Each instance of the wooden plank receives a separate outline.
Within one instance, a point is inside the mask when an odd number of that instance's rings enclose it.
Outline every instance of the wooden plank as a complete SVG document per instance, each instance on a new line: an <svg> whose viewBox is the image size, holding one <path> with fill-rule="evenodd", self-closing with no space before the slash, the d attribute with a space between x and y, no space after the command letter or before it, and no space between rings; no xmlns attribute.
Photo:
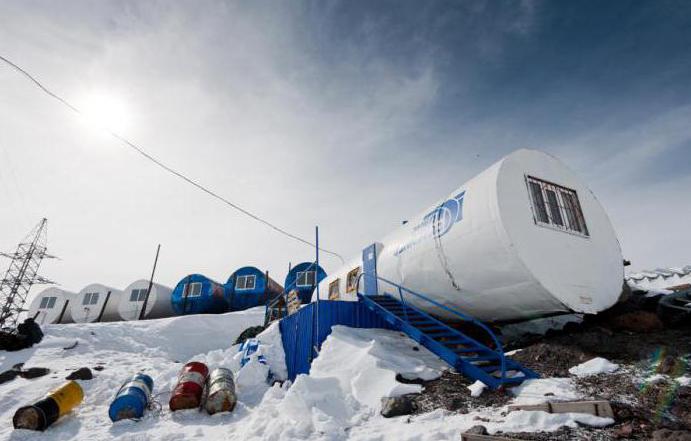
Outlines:
<svg viewBox="0 0 691 441"><path fill-rule="evenodd" d="M596 400L592 401L551 402L528 405L509 405L509 411L519 410L532 411L543 411L549 413L580 413L589 414L601 417L614 418L614 415L610 403L603 400Z"/></svg>
<svg viewBox="0 0 691 441"><path fill-rule="evenodd" d="M461 435L461 441L516 441L516 439L511 439L507 438L488 435L471 434L463 433Z"/></svg>

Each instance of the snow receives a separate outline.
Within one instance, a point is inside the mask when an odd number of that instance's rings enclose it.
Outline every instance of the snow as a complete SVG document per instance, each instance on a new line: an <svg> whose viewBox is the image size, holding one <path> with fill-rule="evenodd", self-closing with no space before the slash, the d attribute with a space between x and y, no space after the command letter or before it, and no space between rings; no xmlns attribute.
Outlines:
<svg viewBox="0 0 691 441"><path fill-rule="evenodd" d="M687 386L691 385L691 377L687 376L681 376L676 378L675 377L675 381L680 384L679 385L683 386Z"/></svg>
<svg viewBox="0 0 691 441"><path fill-rule="evenodd" d="M471 397L477 397L481 396L481 395L487 386L483 383L478 380L474 382L474 383L467 387L471 392Z"/></svg>
<svg viewBox="0 0 691 441"><path fill-rule="evenodd" d="M269 370L277 380L287 378L279 327L274 324L258 336L261 345L244 367L240 368L241 353L233 343L242 330L263 322L263 307L251 310L221 315L198 315L148 321L46 326L44 342L32 348L14 353L0 353L0 370L8 369L15 363L26 362L26 367L38 366L51 367L52 374L32 380L18 379L0 385L0 439L28 440L110 439L133 440L184 440L197 438L233 440L378 440L385 441L458 439L461 432L477 424L479 416L490 433L549 430L580 424L599 426L611 424L612 420L580 414L550 414L534 411L509 412L507 407L477 408L464 415L438 410L421 415L386 419L379 414L382 397L421 392L422 385L399 383L395 376L430 380L439 377L448 366L431 353L399 332L380 329L353 329L336 325L312 365L311 375L299 375L293 383L268 385ZM169 412L167 403L181 365L190 360L206 362L210 368L222 366L235 371L238 403L234 412L211 415L195 410ZM95 379L81 382L86 399L75 411L61 419L45 432L13 431L11 419L16 408L40 398L49 390L63 383L69 371L84 366L93 367L101 362L106 369L93 372ZM154 378L154 400L161 404L161 411L148 411L142 420L111 423L107 414L108 405L122 382L140 369ZM517 396L510 404L579 398L571 379L552 378L527 381L512 391ZM74 349L63 350L76 341L80 342ZM259 355L266 359L266 364L259 362Z"/></svg>
<svg viewBox="0 0 691 441"><path fill-rule="evenodd" d="M615 364L604 358L597 357L573 367L569 369L569 373L578 377L584 377L606 373L613 373L619 369L619 365Z"/></svg>
<svg viewBox="0 0 691 441"><path fill-rule="evenodd" d="M512 394L516 397L512 404L538 404L550 401L562 401L575 400L581 398L577 391L573 381L569 378L546 378L542 379L534 379L525 381L517 387L511 389Z"/></svg>

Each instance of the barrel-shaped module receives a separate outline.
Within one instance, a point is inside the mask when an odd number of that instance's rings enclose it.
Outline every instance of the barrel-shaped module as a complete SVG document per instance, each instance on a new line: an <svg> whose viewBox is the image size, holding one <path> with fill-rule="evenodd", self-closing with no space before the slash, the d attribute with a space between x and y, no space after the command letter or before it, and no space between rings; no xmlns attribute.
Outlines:
<svg viewBox="0 0 691 441"><path fill-rule="evenodd" d="M88 285L79 292L74 300L70 304L71 316L75 323L107 322L121 320L118 310L118 305L123 295L122 291L111 287L96 283Z"/></svg>
<svg viewBox="0 0 691 441"><path fill-rule="evenodd" d="M246 266L237 270L231 274L226 284L230 302L230 311L239 311L261 305L265 305L267 301L276 297L283 293L283 287L264 272L257 268L252 266Z"/></svg>
<svg viewBox="0 0 691 441"><path fill-rule="evenodd" d="M296 291L301 303L305 304L310 302L314 291L317 284L326 277L326 273L322 267L313 262L302 262L292 267L285 278L285 292Z"/></svg>
<svg viewBox="0 0 691 441"><path fill-rule="evenodd" d="M63 323L73 323L69 305L76 299L77 294L55 287L49 287L35 296L30 305L28 313L28 317L34 318L35 322L41 325Z"/></svg>
<svg viewBox="0 0 691 441"><path fill-rule="evenodd" d="M363 266L362 254L352 263L329 275L320 283L320 296L338 298L348 294L352 300L358 290L398 296L397 288L381 280L376 291L357 284L358 272L372 273L425 295L438 303L488 321L511 321L569 312L593 314L611 307L620 296L624 272L622 253L614 230L605 210L584 181L553 156L534 150L518 150L502 159L429 207L377 243L364 245L366 259ZM406 295L407 302L436 314L453 320L454 314L412 295Z"/></svg>
<svg viewBox="0 0 691 441"><path fill-rule="evenodd" d="M122 320L131 320L163 318L175 315L171 302L172 289L163 285L155 283L150 284L149 280L144 279L140 279L129 285L124 291L124 295L118 306L118 312ZM146 302L146 309L143 315L141 314ZM149 292L149 285L151 288Z"/></svg>
<svg viewBox="0 0 691 441"><path fill-rule="evenodd" d="M178 282L171 295L171 303L173 311L178 315L193 314L202 314L223 313L229 311L229 304L224 285L221 284L201 274L190 274Z"/></svg>

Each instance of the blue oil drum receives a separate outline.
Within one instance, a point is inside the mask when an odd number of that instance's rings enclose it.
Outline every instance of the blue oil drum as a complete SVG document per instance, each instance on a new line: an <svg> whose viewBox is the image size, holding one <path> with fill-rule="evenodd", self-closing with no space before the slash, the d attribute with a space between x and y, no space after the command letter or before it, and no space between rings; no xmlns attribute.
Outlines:
<svg viewBox="0 0 691 441"><path fill-rule="evenodd" d="M149 405L153 388L153 381L151 377L145 374L138 373L125 382L119 390L109 408L109 416L113 422L123 419L142 418L144 411Z"/></svg>

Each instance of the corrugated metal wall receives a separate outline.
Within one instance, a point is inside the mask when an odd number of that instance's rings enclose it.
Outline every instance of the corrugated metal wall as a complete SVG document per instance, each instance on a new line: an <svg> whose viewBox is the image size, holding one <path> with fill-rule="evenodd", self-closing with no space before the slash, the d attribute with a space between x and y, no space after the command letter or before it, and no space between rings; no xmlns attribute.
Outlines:
<svg viewBox="0 0 691 441"><path fill-rule="evenodd" d="M293 381L298 374L309 373L312 359L316 357L319 348L330 332L333 325L343 325L356 328L379 328L392 329L391 325L386 322L359 302L331 301L321 301L306 305L294 314L285 318L280 321L280 328L285 355L289 379Z"/></svg>

